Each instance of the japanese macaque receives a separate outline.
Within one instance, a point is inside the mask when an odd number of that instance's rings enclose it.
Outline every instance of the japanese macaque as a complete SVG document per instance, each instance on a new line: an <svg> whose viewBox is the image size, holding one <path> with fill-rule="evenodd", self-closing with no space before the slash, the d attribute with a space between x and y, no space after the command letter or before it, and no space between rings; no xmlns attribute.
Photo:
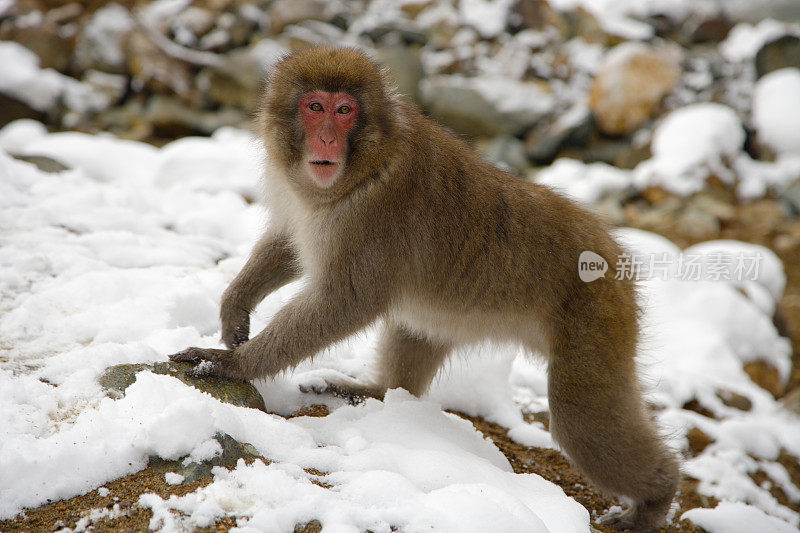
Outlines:
<svg viewBox="0 0 800 533"><path fill-rule="evenodd" d="M258 123L268 154L265 177L271 225L223 296L221 307L222 339L228 350L191 348L170 357L174 360L200 362L197 372L245 380L274 376L381 319L383 328L375 382L331 381L327 390L382 398L386 389L401 387L416 395L424 394L450 352L459 346L487 340L519 343L547 357L551 433L572 461L600 489L632 501L629 510L605 518L612 527L648 531L663 525L679 481L678 461L659 437L642 400L635 371L639 315L633 280L616 278L614 264L622 250L595 216L544 186L525 183L482 161L464 142L429 119L395 94L383 70L363 53L354 49L314 48L285 56L267 77ZM309 282L256 337L249 338L249 314L266 295L303 274ZM600 254L610 265L605 276L590 282L580 281L578 263L582 250Z"/></svg>

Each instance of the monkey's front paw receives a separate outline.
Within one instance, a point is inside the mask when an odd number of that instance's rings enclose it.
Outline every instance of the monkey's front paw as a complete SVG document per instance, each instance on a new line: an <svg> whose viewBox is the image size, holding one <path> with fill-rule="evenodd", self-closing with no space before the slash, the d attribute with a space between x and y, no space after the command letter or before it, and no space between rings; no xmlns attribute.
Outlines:
<svg viewBox="0 0 800 533"><path fill-rule="evenodd" d="M214 376L218 376L233 379L244 379L236 368L232 350L211 349L192 347L169 356L170 361L182 362L197 363L195 367L189 372L193 377Z"/></svg>

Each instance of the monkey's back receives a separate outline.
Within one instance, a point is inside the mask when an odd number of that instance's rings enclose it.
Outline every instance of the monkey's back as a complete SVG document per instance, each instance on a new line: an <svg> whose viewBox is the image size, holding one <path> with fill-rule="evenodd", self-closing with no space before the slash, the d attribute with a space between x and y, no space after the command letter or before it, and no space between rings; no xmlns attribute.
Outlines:
<svg viewBox="0 0 800 533"><path fill-rule="evenodd" d="M407 258L405 271L413 293L427 296L430 306L435 305L461 313L470 309L478 313L517 314L521 311L551 317L560 314L565 303L577 297L591 307L594 301L605 300L610 292L622 307L636 306L631 281L614 279L614 266L621 250L601 221L588 211L544 186L523 182L484 162L461 140L412 109L406 108L409 133L398 146L398 160L411 162L393 176L384 203L392 214L386 217L394 234L392 241L405 249L401 256ZM578 257L585 250L600 254L611 266L605 277L590 283L583 283L578 276Z"/></svg>

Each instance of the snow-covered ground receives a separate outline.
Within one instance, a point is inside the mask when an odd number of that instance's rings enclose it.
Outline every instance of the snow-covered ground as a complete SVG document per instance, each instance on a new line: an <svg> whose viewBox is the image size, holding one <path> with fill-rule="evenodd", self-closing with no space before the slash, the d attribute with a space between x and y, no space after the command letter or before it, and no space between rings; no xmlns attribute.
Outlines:
<svg viewBox="0 0 800 533"><path fill-rule="evenodd" d="M24 508L94 490L113 479L143 469L149 456L202 458L214 453L211 437L221 431L252 445L273 463L217 470L213 484L181 498L144 495L139 503L154 509L153 526L171 530L209 523L226 513L235 513L243 530L282 531L316 518L332 531L388 531L391 525L406 531L587 531L590 515L556 486L533 474L514 474L506 458L467 422L441 410L448 407L509 427L511 437L525 445L555 446L544 428L523 422L520 406L536 411L546 406L545 369L510 346L477 346L454 358L426 397L416 400L398 389L385 399L351 407L338 400L299 392L298 386L329 372L368 376L375 347L373 329L332 348L292 373L258 385L271 412L288 414L308 404L326 402L334 412L326 418L285 418L219 402L169 376L141 373L122 399L107 398L96 380L106 367L122 363L161 361L187 345L218 346L218 298L243 261L269 214L244 199L259 197L259 146L244 132L224 128L210 138L185 138L159 149L139 143L76 133L47 134L39 123L21 120L0 130L0 518L9 518ZM623 228L617 234L642 270L645 331L640 360L650 401L659 407L658 419L672 447L687 450L686 432L696 426L715 440L698 456L685 462L684 472L701 480L699 491L723 500L718 509L689 511L688 516L711 531L796 531L800 518L747 476L761 468L795 501L800 495L777 460L781 448L800 457L800 418L784 410L743 372L743 363L764 359L788 377L791 347L774 329L770 318L786 284L781 263L768 249L729 241L707 243L682 251L658 235ZM297 283L275 292L254 312L253 329L258 331L297 289ZM48 174L7 154L50 156L72 169ZM747 397L753 405L749 412L726 406L717 393L728 391ZM715 420L681 408L695 398L716 415ZM306 467L327 473L328 490L314 484ZM576 173L605 171L575 162Z"/></svg>

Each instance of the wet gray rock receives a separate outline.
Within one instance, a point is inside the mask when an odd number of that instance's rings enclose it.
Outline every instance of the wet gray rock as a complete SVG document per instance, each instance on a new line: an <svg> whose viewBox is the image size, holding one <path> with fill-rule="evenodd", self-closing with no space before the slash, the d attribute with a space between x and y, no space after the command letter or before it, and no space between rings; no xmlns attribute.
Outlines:
<svg viewBox="0 0 800 533"><path fill-rule="evenodd" d="M787 211L790 215L795 217L800 216L800 179L794 183L780 195L780 201L785 206Z"/></svg>
<svg viewBox="0 0 800 533"><path fill-rule="evenodd" d="M306 20L322 20L325 12L325 4L318 0L277 0L271 4L268 12L271 23L270 31L272 35L278 35L288 26Z"/></svg>
<svg viewBox="0 0 800 533"><path fill-rule="evenodd" d="M231 469L235 467L239 459L258 458L263 458L250 443L240 443L227 434L220 432L213 437L221 447L221 452L213 458L200 462L194 462L188 456L174 461L169 461L156 457L151 457L147 467L161 473L173 472L184 476L184 483L191 483L199 479L213 476L211 470L217 466Z"/></svg>
<svg viewBox="0 0 800 533"><path fill-rule="evenodd" d="M707 212L692 206L690 206L681 213L675 223L677 229L682 233L697 239L706 240L716 238L719 234L721 227L719 219Z"/></svg>
<svg viewBox="0 0 800 533"><path fill-rule="evenodd" d="M193 76L187 63L169 56L155 44L149 36L140 31L135 31L127 38L125 50L128 71L133 77L135 86L143 86L153 92L160 93L166 93L170 92L188 97L192 87Z"/></svg>
<svg viewBox="0 0 800 533"><path fill-rule="evenodd" d="M33 164L43 172L52 173L58 173L71 169L59 161L49 157L33 155L15 155L14 158L23 161Z"/></svg>
<svg viewBox="0 0 800 533"><path fill-rule="evenodd" d="M528 132L525 139L525 150L528 157L533 164L549 164L556 158L561 150L565 148L581 148L586 147L596 127L594 118L587 106L579 104L560 115L556 121L552 123L545 120L541 121Z"/></svg>
<svg viewBox="0 0 800 533"><path fill-rule="evenodd" d="M478 144L478 149L484 159L489 162L502 168L508 168L516 173L521 174L526 168L530 166L525 151L525 147L523 142L517 138L509 135L499 135Z"/></svg>
<svg viewBox="0 0 800 533"><path fill-rule="evenodd" d="M198 76L196 82L207 97L220 104L248 109L252 108L256 95L260 76L258 66L247 49L239 49L224 55L225 59L218 67L211 67L203 70Z"/></svg>
<svg viewBox="0 0 800 533"><path fill-rule="evenodd" d="M263 399L253 385L248 382L237 381L213 376L195 377L188 373L194 368L193 364L168 361L149 364L126 364L118 365L108 368L98 379L99 384L107 390L107 394L113 398L122 398L126 389L136 380L136 376L139 372L148 371L161 375L173 376L188 385L207 393L223 402L234 405L262 410L266 410Z"/></svg>
<svg viewBox="0 0 800 533"><path fill-rule="evenodd" d="M125 43L129 35L134 29L135 24L132 17L126 8L116 3L111 3L97 10L83 29L78 35L75 46L75 59L76 67L81 70L90 68L115 73L124 73L126 68Z"/></svg>
<svg viewBox="0 0 800 533"><path fill-rule="evenodd" d="M791 67L800 68L800 37L793 35L784 35L766 43L760 48L755 57L755 64L758 78L773 71L787 67Z"/></svg>
<svg viewBox="0 0 800 533"><path fill-rule="evenodd" d="M144 112L144 119L150 124L157 135L167 138L188 135L200 134L209 135L219 128L225 126L244 128L248 127L249 121L246 114L238 109L230 107L223 107L215 111L203 110L187 104L177 98L164 95L154 95L148 102Z"/></svg>
<svg viewBox="0 0 800 533"><path fill-rule="evenodd" d="M377 59L385 66L389 69L397 86L400 93L419 103L420 99L419 94L419 83L423 76L423 67L418 54L406 46L392 46L377 49Z"/></svg>
<svg viewBox="0 0 800 533"><path fill-rule="evenodd" d="M462 76L437 76L423 79L420 83L420 93L424 105L435 120L459 133L474 137L483 137L501 134L518 135L527 130L552 108L552 98L536 83L522 83L518 86L505 86L503 90L517 90L521 87L527 92L526 99L532 105L521 109L500 109L501 102L492 102L477 88L484 80L467 78Z"/></svg>
<svg viewBox="0 0 800 533"><path fill-rule="evenodd" d="M781 403L782 407L800 416L800 388L795 388L787 394L781 399Z"/></svg>

